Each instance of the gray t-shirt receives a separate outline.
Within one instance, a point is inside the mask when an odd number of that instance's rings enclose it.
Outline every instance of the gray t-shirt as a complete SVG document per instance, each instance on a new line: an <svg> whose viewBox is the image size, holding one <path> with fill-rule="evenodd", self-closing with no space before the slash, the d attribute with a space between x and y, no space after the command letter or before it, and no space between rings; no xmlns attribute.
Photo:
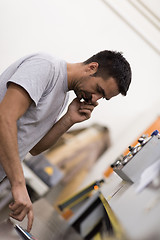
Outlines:
<svg viewBox="0 0 160 240"><path fill-rule="evenodd" d="M33 101L31 105L24 115L17 121L18 135L18 139L19 155L22 162L26 155L42 138L51 128L55 123L66 106L68 101L68 94L67 71L67 65L65 61L55 58L47 54L37 53L39 54L30 55L20 59L7 68L0 76L0 102L1 102L7 90L7 87L10 82L16 83L25 89ZM5 174L3 169L0 164L0 181L4 178Z"/></svg>

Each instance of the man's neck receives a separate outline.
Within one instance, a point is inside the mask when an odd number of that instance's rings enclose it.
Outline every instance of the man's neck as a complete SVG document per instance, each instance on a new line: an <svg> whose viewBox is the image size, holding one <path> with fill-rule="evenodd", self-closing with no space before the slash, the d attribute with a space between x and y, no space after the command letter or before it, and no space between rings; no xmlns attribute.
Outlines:
<svg viewBox="0 0 160 240"><path fill-rule="evenodd" d="M82 63L67 63L67 74L68 84L68 88L69 90L73 90L74 89L73 85L74 87L74 81L77 79L79 79L83 71L81 70L83 70L83 66Z"/></svg>

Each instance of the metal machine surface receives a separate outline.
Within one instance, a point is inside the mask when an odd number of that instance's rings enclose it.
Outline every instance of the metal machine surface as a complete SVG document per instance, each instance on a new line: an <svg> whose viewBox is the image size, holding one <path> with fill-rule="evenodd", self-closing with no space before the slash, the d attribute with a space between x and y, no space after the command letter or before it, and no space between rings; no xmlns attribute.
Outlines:
<svg viewBox="0 0 160 240"><path fill-rule="evenodd" d="M116 173L124 180L133 182L137 182L141 176L142 172L148 167L160 158L160 137L158 132L157 130L152 133L150 137L143 136L138 140L138 144L134 147L129 146L129 153L125 156L120 156L111 166Z"/></svg>
<svg viewBox="0 0 160 240"><path fill-rule="evenodd" d="M115 239L125 240L123 239L132 240L152 240L150 239L159 240L160 238L160 230L159 226L160 218L160 151L160 135L158 131L154 131L150 137L146 136L139 137L138 144L133 147L129 146L129 153L124 156L122 156L113 163L112 167L114 171L103 185L101 191L104 200L104 204L114 231Z"/></svg>
<svg viewBox="0 0 160 240"><path fill-rule="evenodd" d="M9 220L7 220L2 223L0 223L0 239L7 240L13 240L11 239L18 240L22 240L22 239L19 235L17 231L16 231L13 223L8 219Z"/></svg>

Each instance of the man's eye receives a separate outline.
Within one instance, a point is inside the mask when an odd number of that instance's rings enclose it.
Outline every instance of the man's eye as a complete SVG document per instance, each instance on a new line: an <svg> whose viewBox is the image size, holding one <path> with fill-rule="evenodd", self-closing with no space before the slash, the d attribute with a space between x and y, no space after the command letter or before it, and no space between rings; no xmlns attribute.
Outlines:
<svg viewBox="0 0 160 240"><path fill-rule="evenodd" d="M102 98L106 98L105 93L103 89L101 87L97 86L97 92L102 95Z"/></svg>
<svg viewBox="0 0 160 240"><path fill-rule="evenodd" d="M100 87L97 87L97 92L100 94L102 94L102 91Z"/></svg>

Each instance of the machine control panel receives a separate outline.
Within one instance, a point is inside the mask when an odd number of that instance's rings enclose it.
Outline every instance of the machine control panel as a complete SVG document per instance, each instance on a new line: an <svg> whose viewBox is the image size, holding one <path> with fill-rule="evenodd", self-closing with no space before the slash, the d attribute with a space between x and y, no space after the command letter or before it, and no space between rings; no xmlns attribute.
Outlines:
<svg viewBox="0 0 160 240"><path fill-rule="evenodd" d="M129 153L124 156L123 155L119 156L116 160L111 166L116 173L123 179L127 181L136 182L140 177L145 168L149 166L153 163L160 158L160 135L157 129L150 135L152 136L142 135L138 140L138 141L137 145L133 146L129 146Z"/></svg>

